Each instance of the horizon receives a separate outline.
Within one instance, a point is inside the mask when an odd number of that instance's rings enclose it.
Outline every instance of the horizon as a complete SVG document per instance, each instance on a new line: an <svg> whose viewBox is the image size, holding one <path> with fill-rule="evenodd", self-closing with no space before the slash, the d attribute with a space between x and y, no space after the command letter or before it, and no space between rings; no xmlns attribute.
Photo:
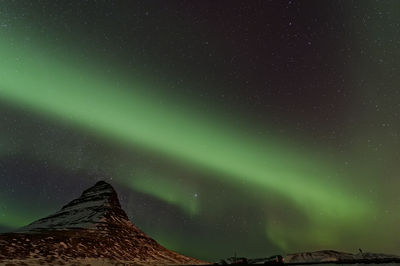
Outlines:
<svg viewBox="0 0 400 266"><path fill-rule="evenodd" d="M61 207L55 212L47 215L20 228L16 231L4 232L7 234L18 234L22 233L26 234L30 231L35 234L41 233L45 233L47 234L51 233L51 230L63 230L57 225L54 227L55 224L60 224L61 220L55 222L53 221L49 224L43 221L50 217L51 217L58 213L68 213L68 207L66 210L66 206L72 205L72 209L76 209L77 207L73 202L83 197L87 191L93 191L93 189L97 187L106 185L107 189L101 189L99 193L105 193L101 191L108 190L108 187L115 193L116 192L118 201L116 205L112 206L111 204L111 208L115 208L119 209L121 208L118 196L118 193L110 183L103 180L99 180L94 184L89 187L83 190L80 196L70 200L70 201ZM352 255L360 256L364 256L370 254L375 255L373 254L380 255L370 251L363 251L360 247L357 252L347 252L339 250L331 250L333 249L321 250L305 251L283 254L279 254L286 258L291 255L310 254L316 254L320 253L327 254L328 257L330 253ZM84 225L81 226L72 220L68 221L67 217L67 222L72 223L74 228L75 227L78 229L83 229L87 227ZM238 256L236 250L234 256L229 258L234 258L240 260L241 258L252 259L263 259L261 258L247 258L242 256ZM266 254L265 258L274 257L274 255ZM329 262L321 262L321 265L329 265ZM297 262L285 263L288 264L300 264ZM66 228L72 229L70 226L62 225ZM219 261L224 260L226 261L227 258L220 258ZM375 265L371 262L368 262L368 265ZM397 262L389 262L385 264L392 264ZM396 255L394 254L380 254L382 255ZM128 220L134 225L129 217L128 216ZM308 262L314 265L317 264L314 262ZM382 265L382 262L380 262L376 265ZM305 265L308 263L301 263L301 265ZM94 225L96 222L94 219L93 221ZM107 200L106 201L100 204L105 204ZM218 262L216 259L214 262ZM123 210L124 214L126 212ZM400 257L397 258L400 260ZM39 222L39 224L35 224Z"/></svg>

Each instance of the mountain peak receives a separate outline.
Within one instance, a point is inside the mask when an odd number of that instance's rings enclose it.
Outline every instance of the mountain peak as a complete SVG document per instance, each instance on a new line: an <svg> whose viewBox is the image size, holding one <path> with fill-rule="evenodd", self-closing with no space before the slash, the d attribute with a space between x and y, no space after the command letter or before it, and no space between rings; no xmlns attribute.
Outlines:
<svg viewBox="0 0 400 266"><path fill-rule="evenodd" d="M52 215L36 221L16 232L5 234L0 234L0 264L14 263L19 260L23 264L60 264L87 265L90 258L95 265L106 264L119 264L140 265L151 264L155 265L180 264L190 265L199 264L205 264L205 262L179 254L167 249L148 236L133 224L129 220L126 214L120 205L117 194L113 187L105 181L99 181L93 186L85 190L80 197L73 200Z"/></svg>
<svg viewBox="0 0 400 266"><path fill-rule="evenodd" d="M97 182L94 186L106 185L111 186L111 185L103 180L101 180Z"/></svg>
<svg viewBox="0 0 400 266"><path fill-rule="evenodd" d="M84 191L83 193L90 191L95 191L108 190L115 191L111 184L110 184L105 181L101 180L97 182L96 183L96 184L89 188Z"/></svg>
<svg viewBox="0 0 400 266"><path fill-rule="evenodd" d="M93 186L85 190L80 197L73 200L61 208L62 209L54 214L34 222L27 226L22 228L21 231L35 231L52 230L74 228L83 228L87 229L102 228L106 225L118 223L125 223L129 222L128 216L126 214L122 209L116 192L111 185L104 181L99 181Z"/></svg>
<svg viewBox="0 0 400 266"><path fill-rule="evenodd" d="M93 186L85 190L80 197L72 201L63 207L62 210L75 207L82 203L87 202L97 203L99 205L104 205L104 207L121 208L116 191L114 189L110 184L104 181L99 181Z"/></svg>

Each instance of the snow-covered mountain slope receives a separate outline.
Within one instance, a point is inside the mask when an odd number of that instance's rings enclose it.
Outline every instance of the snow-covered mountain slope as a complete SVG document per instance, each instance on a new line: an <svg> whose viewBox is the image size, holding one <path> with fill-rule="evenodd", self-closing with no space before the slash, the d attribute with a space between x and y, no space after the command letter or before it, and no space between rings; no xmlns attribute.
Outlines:
<svg viewBox="0 0 400 266"><path fill-rule="evenodd" d="M206 264L205 262L176 253L165 248L149 237L131 223L120 205L117 194L111 185L102 180L90 188L84 191L80 197L67 204L59 211L54 214L34 222L13 233L9 233L0 235L0 264L11 261L34 262L47 264L49 263L56 264L71 263L79 265L79 260L83 263L88 260L92 262L98 260L100 264L104 263L108 264L116 263L153 264L161 265L172 264Z"/></svg>
<svg viewBox="0 0 400 266"><path fill-rule="evenodd" d="M355 254L343 252L332 250L320 250L322 251L306 252L285 255L285 263L323 263L330 262L339 263L337 262L346 263L386 263L395 262L400 263L400 257L398 256L385 254L371 253L359 253Z"/></svg>
<svg viewBox="0 0 400 266"><path fill-rule="evenodd" d="M103 181L100 181L94 186L84 191L80 197L72 201L66 205L59 211L54 214L34 222L27 226L20 229L20 232L52 230L62 230L75 228L98 229L103 228L116 223L125 225L130 223L126 213L121 208L117 194L111 185Z"/></svg>

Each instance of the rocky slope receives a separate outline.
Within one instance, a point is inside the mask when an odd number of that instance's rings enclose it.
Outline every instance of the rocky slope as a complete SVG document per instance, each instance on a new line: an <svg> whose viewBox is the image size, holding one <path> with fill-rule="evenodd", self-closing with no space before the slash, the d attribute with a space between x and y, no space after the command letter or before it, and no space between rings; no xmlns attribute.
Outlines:
<svg viewBox="0 0 400 266"><path fill-rule="evenodd" d="M165 248L146 235L129 221L128 217L121 207L115 190L106 182L100 181L90 188L84 191L80 197L67 204L59 211L52 215L36 221L25 227L15 232L0 235L0 264L13 263L63 264L86 265L125 263L142 265L151 264L205 264L205 262L176 253Z"/></svg>

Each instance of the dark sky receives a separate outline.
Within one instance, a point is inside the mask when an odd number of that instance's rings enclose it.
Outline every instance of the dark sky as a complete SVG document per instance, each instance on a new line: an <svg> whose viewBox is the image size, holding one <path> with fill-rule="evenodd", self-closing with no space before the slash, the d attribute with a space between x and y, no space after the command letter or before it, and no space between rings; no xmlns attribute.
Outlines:
<svg viewBox="0 0 400 266"><path fill-rule="evenodd" d="M399 253L400 197L398 193L400 149L399 139L400 83L400 2L394 1L62 1L0 1L0 182L0 231L9 231L55 211L100 179L108 180L118 191L122 205L135 224L168 248L203 259L216 260L236 254L252 257L307 250L332 249L355 252L359 249L380 252Z"/></svg>

